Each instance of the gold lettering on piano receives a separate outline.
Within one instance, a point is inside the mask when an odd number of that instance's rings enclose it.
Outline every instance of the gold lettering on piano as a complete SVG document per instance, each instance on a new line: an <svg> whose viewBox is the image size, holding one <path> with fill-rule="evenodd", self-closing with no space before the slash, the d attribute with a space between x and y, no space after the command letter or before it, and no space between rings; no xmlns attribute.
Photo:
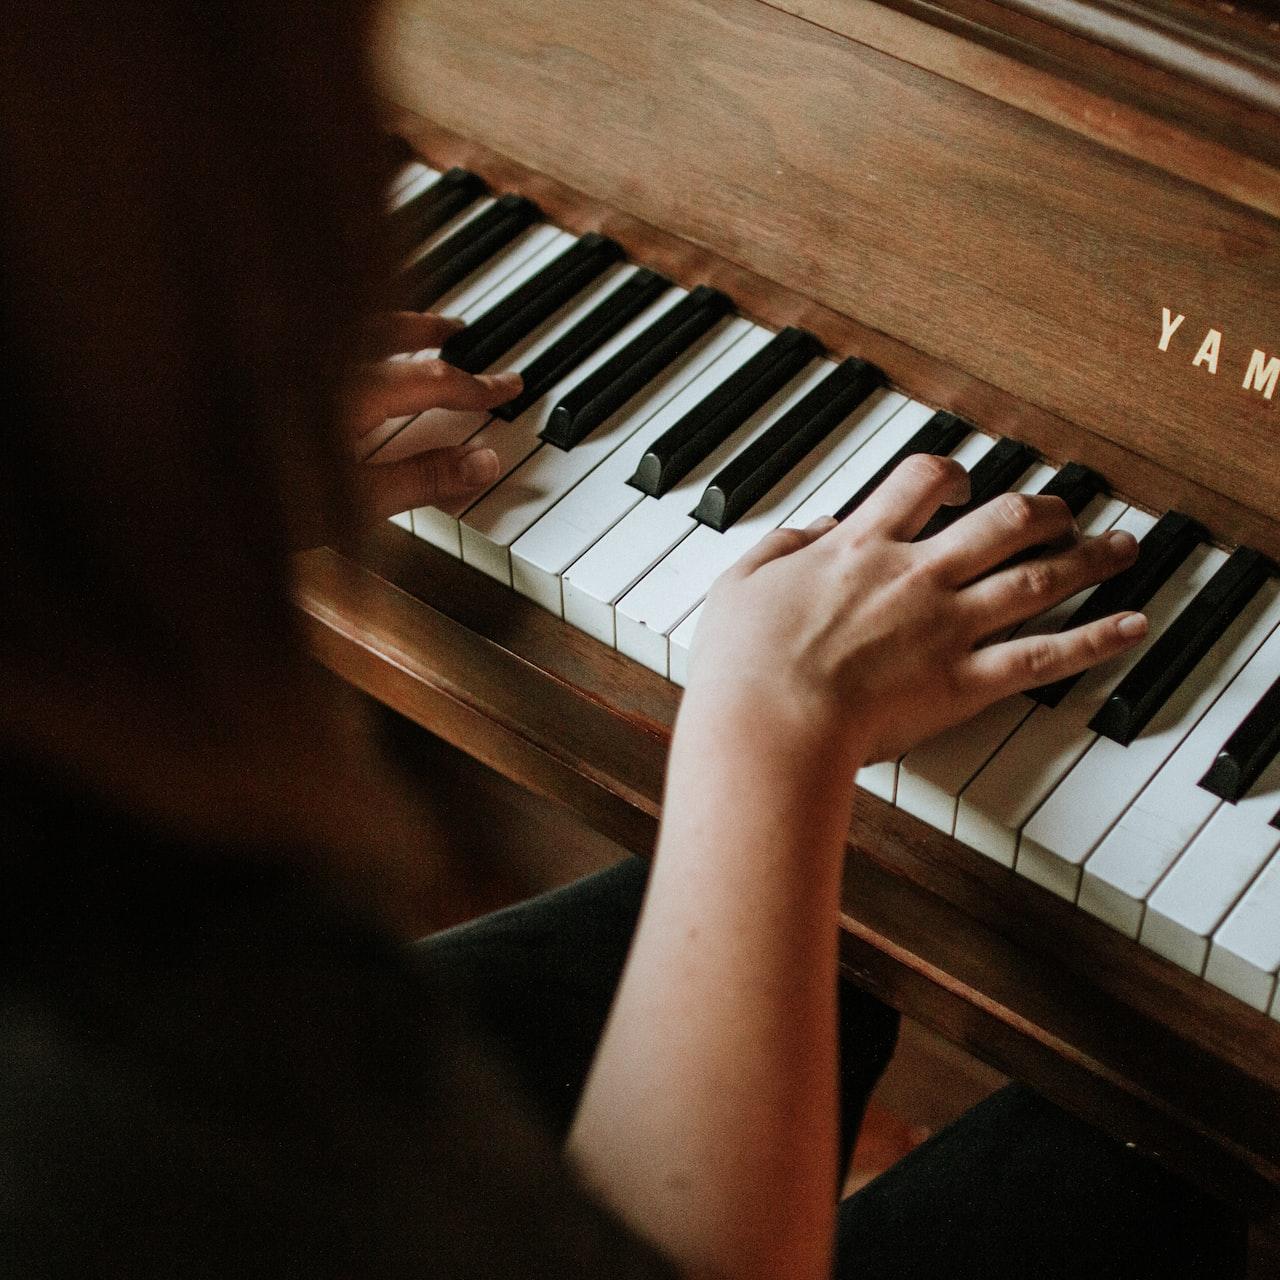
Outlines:
<svg viewBox="0 0 1280 1280"><path fill-rule="evenodd" d="M1267 400L1272 400L1280 375L1280 357L1270 356L1260 349L1253 349L1243 383L1244 389L1260 391Z"/></svg>
<svg viewBox="0 0 1280 1280"><path fill-rule="evenodd" d="M1163 311L1161 336L1157 348L1162 352L1167 352L1171 338L1186 318L1182 313L1174 317L1169 308L1165 307Z"/></svg>
<svg viewBox="0 0 1280 1280"><path fill-rule="evenodd" d="M1207 365L1209 374L1216 374L1219 360L1222 335L1220 331L1210 328L1192 364L1197 367L1203 364Z"/></svg>
<svg viewBox="0 0 1280 1280"><path fill-rule="evenodd" d="M1260 393L1266 400L1271 401L1280 385L1280 356L1270 354L1261 348L1253 348L1248 360L1241 385L1243 390ZM1204 367L1210 375L1216 375L1222 354L1223 333L1215 328L1209 328L1191 362L1194 368ZM1168 307L1162 307L1157 350L1163 353L1169 353L1175 336L1186 319L1184 313L1176 313Z"/></svg>

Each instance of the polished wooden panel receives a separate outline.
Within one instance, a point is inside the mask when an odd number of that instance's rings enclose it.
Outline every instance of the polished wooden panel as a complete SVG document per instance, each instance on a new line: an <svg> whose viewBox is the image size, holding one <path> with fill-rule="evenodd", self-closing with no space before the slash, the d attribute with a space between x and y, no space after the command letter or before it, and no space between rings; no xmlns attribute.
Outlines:
<svg viewBox="0 0 1280 1280"><path fill-rule="evenodd" d="M842 953L847 973L919 1020L1143 1149L1148 1150L1263 1218L1276 1214L1280 1179L1280 1027L988 860L869 796L862 796L853 821L843 903ZM667 682L396 527L377 530L359 566L327 549L306 554L299 563L299 602L310 620L314 647L339 675L529 788L567 804L621 846L644 854L652 849L666 749L679 695Z"/></svg>
<svg viewBox="0 0 1280 1280"><path fill-rule="evenodd" d="M1272 216L1280 215L1280 197L1275 174L1280 161L1280 133L1275 125L1280 102L1280 28L1273 34L1257 23L1245 42L1264 64L1260 83L1242 100L1221 90L1222 75L1207 77L1208 69L1220 67L1218 32L1183 32L1160 43L1161 62L1152 65L1149 32L1121 19L1119 32L1104 30L1113 43L1101 45L1047 20L1070 12L1050 0L1035 0L1034 6L1007 0L770 0L774 6L1053 123ZM1018 11L1033 6L1039 18ZM1096 9L1080 7L1100 21Z"/></svg>
<svg viewBox="0 0 1280 1280"><path fill-rule="evenodd" d="M386 21L393 95L416 113L786 286L864 325L1273 519L1280 514L1276 435L1280 403L1240 387L1253 348L1280 356L1280 329L1272 306L1280 281L1280 222L979 93L755 0L655 0L642 8L550 0L533 10L506 0L457 7L439 0L397 0ZM1193 367L1192 359L1210 326L1223 333L1220 372ZM1156 351L1163 306L1187 316L1166 354Z"/></svg>

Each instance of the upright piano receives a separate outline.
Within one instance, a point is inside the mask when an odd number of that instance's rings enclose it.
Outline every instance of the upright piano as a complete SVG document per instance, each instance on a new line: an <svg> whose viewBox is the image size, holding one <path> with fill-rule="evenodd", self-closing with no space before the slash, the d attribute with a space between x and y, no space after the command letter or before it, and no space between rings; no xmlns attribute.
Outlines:
<svg viewBox="0 0 1280 1280"><path fill-rule="evenodd" d="M666 749L700 603L718 571L768 529L847 509L903 451L955 452L981 491L1060 491L1088 529L1129 528L1143 541L1139 565L1105 603L1146 608L1154 625L1141 653L1070 684L1011 700L915 752L865 771L851 830L841 926L844 973L907 1013L1246 1209L1265 1229L1280 1207L1280 311L1280 21L1261 4L1155 0L544 0L391 0L378 33L391 128L408 144L390 215L406 246L405 300L470 322L445 353L472 370L521 368L530 391L505 415L389 422L374 441L376 461L444 429L498 449L503 478L466 509L411 512L376 532L358 560L320 549L301 561L298 592L317 654L345 679L636 852L652 849ZM1030 629L1058 627L1089 600L1058 609Z"/></svg>

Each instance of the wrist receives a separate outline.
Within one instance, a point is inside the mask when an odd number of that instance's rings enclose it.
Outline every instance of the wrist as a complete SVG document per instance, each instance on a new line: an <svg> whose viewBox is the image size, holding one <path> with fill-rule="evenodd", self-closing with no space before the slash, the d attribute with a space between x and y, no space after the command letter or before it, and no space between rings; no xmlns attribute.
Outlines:
<svg viewBox="0 0 1280 1280"><path fill-rule="evenodd" d="M710 677L691 682L683 697L679 719L701 736L732 743L735 750L778 756L822 773L834 772L852 779L867 757L867 739L860 723L829 699L823 699L779 681L750 681L735 677L721 679Z"/></svg>

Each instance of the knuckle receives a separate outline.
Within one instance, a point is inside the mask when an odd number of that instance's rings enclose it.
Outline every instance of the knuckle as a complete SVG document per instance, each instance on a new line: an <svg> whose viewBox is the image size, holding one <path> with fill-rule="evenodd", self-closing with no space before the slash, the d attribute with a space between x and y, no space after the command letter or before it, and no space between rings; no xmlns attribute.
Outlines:
<svg viewBox="0 0 1280 1280"><path fill-rule="evenodd" d="M1055 674L1058 664L1058 651L1049 638L1039 638L1028 646L1023 655L1023 664L1025 673L1033 682L1041 682Z"/></svg>
<svg viewBox="0 0 1280 1280"><path fill-rule="evenodd" d="M1101 629L1095 626L1091 626L1080 629L1079 642L1082 657L1091 665L1108 656L1109 648L1104 634Z"/></svg>
<svg viewBox="0 0 1280 1280"><path fill-rule="evenodd" d="M1037 600L1047 598L1054 594L1056 583L1056 576L1047 564L1034 562L1021 566L1018 570L1017 589L1021 595Z"/></svg>
<svg viewBox="0 0 1280 1280"><path fill-rule="evenodd" d="M909 456L901 463L898 470L900 474L931 488L939 488L952 484L962 469L959 464L952 459L928 453L920 453Z"/></svg>
<svg viewBox="0 0 1280 1280"><path fill-rule="evenodd" d="M996 514L1003 523L1016 532L1025 531L1036 522L1036 507L1028 495L1012 493L1005 493L994 499L992 505Z"/></svg>
<svg viewBox="0 0 1280 1280"><path fill-rule="evenodd" d="M789 527L772 531L763 539L761 544L771 550L776 549L783 554L798 550L807 544L808 539L802 530Z"/></svg>
<svg viewBox="0 0 1280 1280"><path fill-rule="evenodd" d="M948 579L947 557L935 546L926 541L913 548L917 553L910 557L901 574L904 580L913 587L932 591L940 586L946 586Z"/></svg>

